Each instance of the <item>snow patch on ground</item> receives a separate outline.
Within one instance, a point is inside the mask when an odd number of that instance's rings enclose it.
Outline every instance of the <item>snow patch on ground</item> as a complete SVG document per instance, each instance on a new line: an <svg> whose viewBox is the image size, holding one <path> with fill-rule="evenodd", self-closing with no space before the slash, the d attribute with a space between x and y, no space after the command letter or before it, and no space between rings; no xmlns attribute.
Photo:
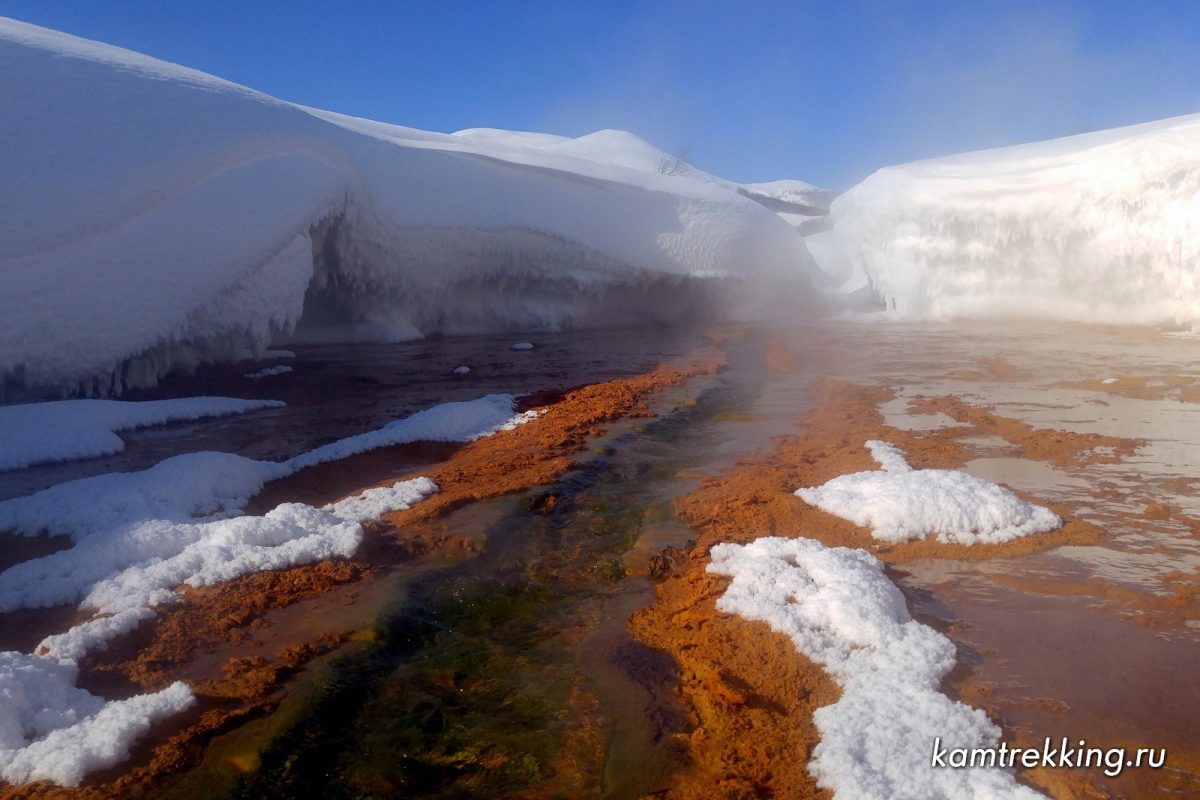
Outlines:
<svg viewBox="0 0 1200 800"><path fill-rule="evenodd" d="M818 487L798 489L795 494L808 503L861 526L871 528L873 537L884 541L902 542L936 535L940 541L961 544L997 543L1059 528L1062 521L1048 509L1025 502L1001 486L959 471L935 469L914 469L908 464L902 451L885 442L872 440L866 445L881 467L880 471L861 472L837 477Z"/></svg>
<svg viewBox="0 0 1200 800"><path fill-rule="evenodd" d="M1016 782L1010 773L1000 769L930 767L935 737L950 747L988 747L999 744L1000 733L983 712L941 695L938 682L955 666L955 644L937 632L911 619L902 595L884 574L882 564L863 550L830 548L814 540L767 537L746 545L720 544L712 548L708 571L733 578L717 605L719 610L764 623L790 637L797 650L826 670L843 688L841 699L813 714L821 737L808 768L820 786L833 790L838 798L901 800L977 798L1037 798L1042 796Z"/></svg>
<svg viewBox="0 0 1200 800"><path fill-rule="evenodd" d="M120 701L107 701L75 686L77 671L75 663L8 651L0 654L0 778L15 784L41 779L76 787L87 773L115 765L127 757L132 743L153 724L190 706L196 701L189 687L180 681L159 692L139 695Z"/></svg>
<svg viewBox="0 0 1200 800"><path fill-rule="evenodd" d="M516 342L511 345L511 349L517 351L528 351L534 349L534 345L529 342Z"/></svg>
<svg viewBox="0 0 1200 800"><path fill-rule="evenodd" d="M0 528L27 535L52 533L70 536L75 546L0 571L0 612L73 603L97 616L43 640L33 655L0 652L0 777L13 783L42 779L75 786L88 772L114 765L127 757L130 745L156 721L189 706L195 698L182 682L157 693L108 702L75 686L77 660L156 615L155 607L177 601L177 587L211 585L251 573L352 556L363 537L362 523L419 503L439 488L425 477L367 490L319 509L300 503L281 504L263 516L240 515L245 502L268 481L284 477L304 467L391 444L421 440L468 441L530 422L538 412L514 413L512 395L489 395L478 400L433 406L375 431L324 446L282 464L211 452L179 455L140 472L107 474L65 483L27 497L0 502Z"/></svg>
<svg viewBox="0 0 1200 800"><path fill-rule="evenodd" d="M227 516L239 513L244 504L268 482L284 477L294 471L286 465L220 452L198 452L171 457L145 470L127 473L108 473L59 484L28 496L0 501L0 529L31 536L46 533L71 536L77 543L96 535L115 530L136 520L154 519L184 523L203 517Z"/></svg>
<svg viewBox="0 0 1200 800"><path fill-rule="evenodd" d="M257 409L281 407L283 402L268 400L253 400L219 397L191 397L178 399L132 402L110 400L82 399L0 406L0 470L20 469L43 462L72 460L121 452L125 445L116 432L183 421L245 413Z"/></svg>
<svg viewBox="0 0 1200 800"><path fill-rule="evenodd" d="M293 372L293 367L286 365L279 365L271 367L265 368L253 373L246 373L243 377L253 380L259 380L264 378L276 376Z"/></svg>
<svg viewBox="0 0 1200 800"><path fill-rule="evenodd" d="M301 454L286 462L291 469L296 470L354 455L374 449L419 441L444 442L467 442L515 427L536 418L537 412L530 411L514 415L515 396L505 394L491 394L473 401L451 402L429 408L370 432L346 438Z"/></svg>
<svg viewBox="0 0 1200 800"><path fill-rule="evenodd" d="M425 477L397 483L391 486L370 488L358 494L325 506L324 510L342 518L364 522L378 520L382 515L393 511L406 510L439 490L433 481Z"/></svg>

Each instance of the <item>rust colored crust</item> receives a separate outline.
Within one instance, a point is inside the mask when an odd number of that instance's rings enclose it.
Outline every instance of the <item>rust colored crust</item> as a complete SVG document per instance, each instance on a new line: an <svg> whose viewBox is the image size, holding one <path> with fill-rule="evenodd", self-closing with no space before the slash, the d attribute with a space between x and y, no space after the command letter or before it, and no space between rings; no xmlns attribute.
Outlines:
<svg viewBox="0 0 1200 800"><path fill-rule="evenodd" d="M678 515L697 532L697 544L656 589L656 603L634 615L630 629L639 640L670 653L680 665L682 698L699 722L689 741L693 765L668 795L672 798L769 797L826 797L808 774L806 756L818 740L811 712L837 699L840 690L817 667L796 652L790 640L760 624L719 613L714 606L729 580L706 573L709 549L718 542L747 542L762 536L807 536L833 546L863 547L890 564L926 557L977 559L1026 553L1054 545L1097 541L1100 530L1081 521L1068 521L1061 530L997 545L951 545L928 540L893 545L874 541L867 531L809 505L793 495L795 488L818 485L841 474L877 468L863 445L867 439L885 439L904 449L915 467L954 468L969 460L969 451L955 439L985 432L1003 436L1026 452L1055 461L1078 459L1100 446L1128 453L1132 442L1034 429L952 400L926 403L971 425L916 435L886 426L876 406L894 395L887 389L830 381L813 382L814 409L798 422L805 434L777 437L774 449L761 460L741 463L722 477L705 479L698 490L675 501Z"/></svg>
<svg viewBox="0 0 1200 800"><path fill-rule="evenodd" d="M450 457L418 472L433 479L442 490L410 510L387 515L382 526L371 526L354 561L335 561L245 576L213 587L183 590L181 604L160 610L159 618L112 643L110 650L81 664L80 685L114 698L159 689L176 680L188 680L200 701L192 710L151 731L122 770L96 775L84 786L74 790L42 782L20 786L0 785L0 798L107 798L140 795L164 776L193 766L210 738L272 708L281 698L280 683L314 657L344 641L345 632L308 641L300 635L276 654L245 654L250 632L273 625L271 613L295 602L324 595L433 548L453 548L462 544L417 523L439 517L463 505L553 481L576 464L572 457L600 432L601 425L623 417L652 415L646 400L654 392L724 368L723 354L709 350L645 374L532 398L533 402L552 400L537 421L442 453ZM318 497L326 490L301 473L287 485L269 485L264 492L276 502ZM413 452L438 452L419 443L409 448L392 448L393 462L409 466L419 460ZM387 485L419 473L396 474L376 485ZM357 462L339 462L343 470Z"/></svg>

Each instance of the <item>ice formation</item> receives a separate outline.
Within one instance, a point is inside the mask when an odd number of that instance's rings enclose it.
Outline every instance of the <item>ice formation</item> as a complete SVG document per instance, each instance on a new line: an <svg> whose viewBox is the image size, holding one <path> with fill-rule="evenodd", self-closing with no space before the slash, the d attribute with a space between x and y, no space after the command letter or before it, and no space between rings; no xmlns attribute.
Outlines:
<svg viewBox="0 0 1200 800"><path fill-rule="evenodd" d="M85 399L0 406L0 470L19 469L42 462L71 460L121 452L125 445L116 432L182 421L243 413L257 409L283 406L281 402L269 400L249 400L219 397L191 397L179 399L133 402ZM6 320L5 325L16 324Z"/></svg>
<svg viewBox="0 0 1200 800"><path fill-rule="evenodd" d="M936 737L955 749L997 746L1001 734L984 713L939 693L939 682L955 665L955 646L949 639L910 618L902 595L883 573L882 564L863 550L827 547L813 540L768 537L744 545L720 544L712 548L709 571L733 577L725 593L717 602L718 609L766 624L791 638L797 650L825 669L843 689L839 701L816 711L813 718L822 738L813 750L809 770L820 786L833 790L836 797L860 800L915 800L977 798L1037 798L1041 795L1017 783L1009 772L998 768L932 768L930 759Z"/></svg>
<svg viewBox="0 0 1200 800"><path fill-rule="evenodd" d="M832 203L833 242L813 250L824 271L841 277L866 276L881 299L900 316L933 317L1024 316L1077 321L1200 329L1200 114L1052 140L881 169Z"/></svg>
<svg viewBox="0 0 1200 800"><path fill-rule="evenodd" d="M959 471L935 469L914 469L908 464L902 451L885 442L872 440L865 443L882 469L839 476L818 487L799 489L794 493L806 502L861 526L871 528L876 539L892 542L902 542L936 535L940 541L963 544L997 543L1058 528L1062 521L1048 509L1025 502L1001 486Z"/></svg>
<svg viewBox="0 0 1200 800"><path fill-rule="evenodd" d="M670 175L647 165L658 151L631 134L607 130L580 139L499 131L433 133L297 106L193 70L19 22L0 19L0 107L21 111L0 115L0 140L20 144L7 163L0 212L0 382L9 393L78 386L102 394L152 382L170 367L263 354L272 340L401 339L433 333L492 332L668 320L715 314L750 315L778 302L790 312L807 303L809 258L801 238L778 217L730 185L693 171Z"/></svg>
<svg viewBox="0 0 1200 800"><path fill-rule="evenodd" d="M75 686L77 660L156 615L154 607L175 602L177 587L210 585L246 574L353 555L363 535L362 523L388 512L411 507L439 489L425 477L370 489L319 509L301 503L284 503L262 516L241 515L243 505L263 484L309 466L386 445L420 440L467 441L528 422L536 413L514 414L512 395L489 395L476 401L451 403L426 409L375 431L324 446L284 463L262 462L227 453L195 453L176 456L140 472L106 474L61 484L30 496L0 502L0 529L28 535L50 532L72 536L71 548L17 564L0 573L0 611L77 603L97 616L43 640L33 655L0 652L0 778L18 783L42 778L74 786L89 772L123 761L133 741L157 721L194 703L190 688L180 682L160 692L109 702Z"/></svg>

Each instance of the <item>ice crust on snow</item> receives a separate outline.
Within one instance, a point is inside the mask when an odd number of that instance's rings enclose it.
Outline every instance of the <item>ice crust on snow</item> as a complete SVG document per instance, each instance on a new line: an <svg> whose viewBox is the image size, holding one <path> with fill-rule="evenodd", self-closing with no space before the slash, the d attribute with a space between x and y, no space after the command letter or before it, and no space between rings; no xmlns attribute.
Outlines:
<svg viewBox="0 0 1200 800"><path fill-rule="evenodd" d="M132 402L110 400L82 399L0 406L0 470L20 469L43 462L72 460L121 452L125 445L116 432L182 421L245 413L253 410L284 406L280 401L211 397L191 397L178 399ZM9 319L5 326L20 324Z"/></svg>
<svg viewBox="0 0 1200 800"><path fill-rule="evenodd" d="M109 702L74 686L77 660L156 615L155 606L175 602L179 585L206 586L261 570L278 569L355 553L363 535L362 523L417 504L439 488L425 477L371 489L320 508L297 503L282 504L263 516L240 515L244 503L267 482L293 473L302 467L389 444L419 440L466 441L529 422L537 413L514 414L512 395L490 395L471 402L450 403L421 411L378 430L321 448L287 463L262 462L226 453L195 453L176 456L140 472L101 475L57 485L31 496L0 502L0 528L28 535L51 533L70 535L75 544L71 548L14 565L0 574L0 610L78 603L98 616L43 640L33 655L0 652L0 778L16 783L41 779L74 786L89 772L115 764L127 757L130 745L155 722L194 703L191 690L180 682L160 692Z"/></svg>
<svg viewBox="0 0 1200 800"><path fill-rule="evenodd" d="M936 535L940 541L961 544L996 543L1059 528L1062 521L1048 509L1025 502L1001 486L960 471L935 469L912 469L902 451L886 442L873 440L865 443L882 470L855 473L837 477L818 487L798 489L795 494L808 503L871 530L876 539L892 542L902 542Z"/></svg>
<svg viewBox="0 0 1200 800"><path fill-rule="evenodd" d="M664 175L646 164L657 150L629 133L603 132L579 139L494 131L433 133L297 106L181 66L10 20L0 20L0 106L22 112L0 116L0 140L21 143L6 172L0 212L0 375L8 389L81 386L103 394L150 383L171 367L263 354L274 339L361 338L393 340L435 333L494 332L758 313L777 301L793 309L807 295L809 259L802 240L783 220L726 183L697 173Z"/></svg>
<svg viewBox="0 0 1200 800"><path fill-rule="evenodd" d="M808 770L822 787L832 789L837 797L858 800L960 800L964 798L1038 798L1043 796L1017 783L1008 771L985 768L930 768L934 737L953 748L991 747L999 743L1000 733L983 712L940 694L939 682L955 666L955 644L937 632L911 619L902 594L884 575L881 562L861 550L830 548L814 540L767 537L746 545L720 544L712 548L709 572L733 577L716 608L750 620L766 622L773 630L789 636L797 650L828 671L844 690L838 702L818 709L813 718L822 738L813 751Z"/></svg>
<svg viewBox="0 0 1200 800"><path fill-rule="evenodd" d="M825 272L842 276L865 275L887 307L906 317L1032 317L1112 324L1140 324L1200 330L1200 114L1052 140L883 168L839 197L832 205L833 245L815 255Z"/></svg>

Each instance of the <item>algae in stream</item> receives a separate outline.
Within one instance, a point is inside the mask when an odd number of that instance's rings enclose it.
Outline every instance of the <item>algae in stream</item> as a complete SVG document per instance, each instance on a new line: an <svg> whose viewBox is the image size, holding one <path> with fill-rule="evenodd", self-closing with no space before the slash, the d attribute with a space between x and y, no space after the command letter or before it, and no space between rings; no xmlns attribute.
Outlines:
<svg viewBox="0 0 1200 800"><path fill-rule="evenodd" d="M665 788L672 773L684 765L677 737L691 726L671 690L676 680L674 663L629 638L623 627L633 609L653 598L648 581L628 578L620 556L634 545L644 525L658 525L672 517L670 499L693 485L680 471L701 462L710 445L707 422L744 402L745 383L726 380L706 389L694 403L676 401L668 414L650 421L616 426L590 461L541 493L475 504L444 519L446 528L475 524L491 513L484 549L476 559L432 573L411 587L399 607L380 620L378 641L332 663L333 677L308 706L310 712L292 721L261 750L258 773L242 777L233 797L319 796L333 798L408 796L439 798L526 796L639 796Z"/></svg>

